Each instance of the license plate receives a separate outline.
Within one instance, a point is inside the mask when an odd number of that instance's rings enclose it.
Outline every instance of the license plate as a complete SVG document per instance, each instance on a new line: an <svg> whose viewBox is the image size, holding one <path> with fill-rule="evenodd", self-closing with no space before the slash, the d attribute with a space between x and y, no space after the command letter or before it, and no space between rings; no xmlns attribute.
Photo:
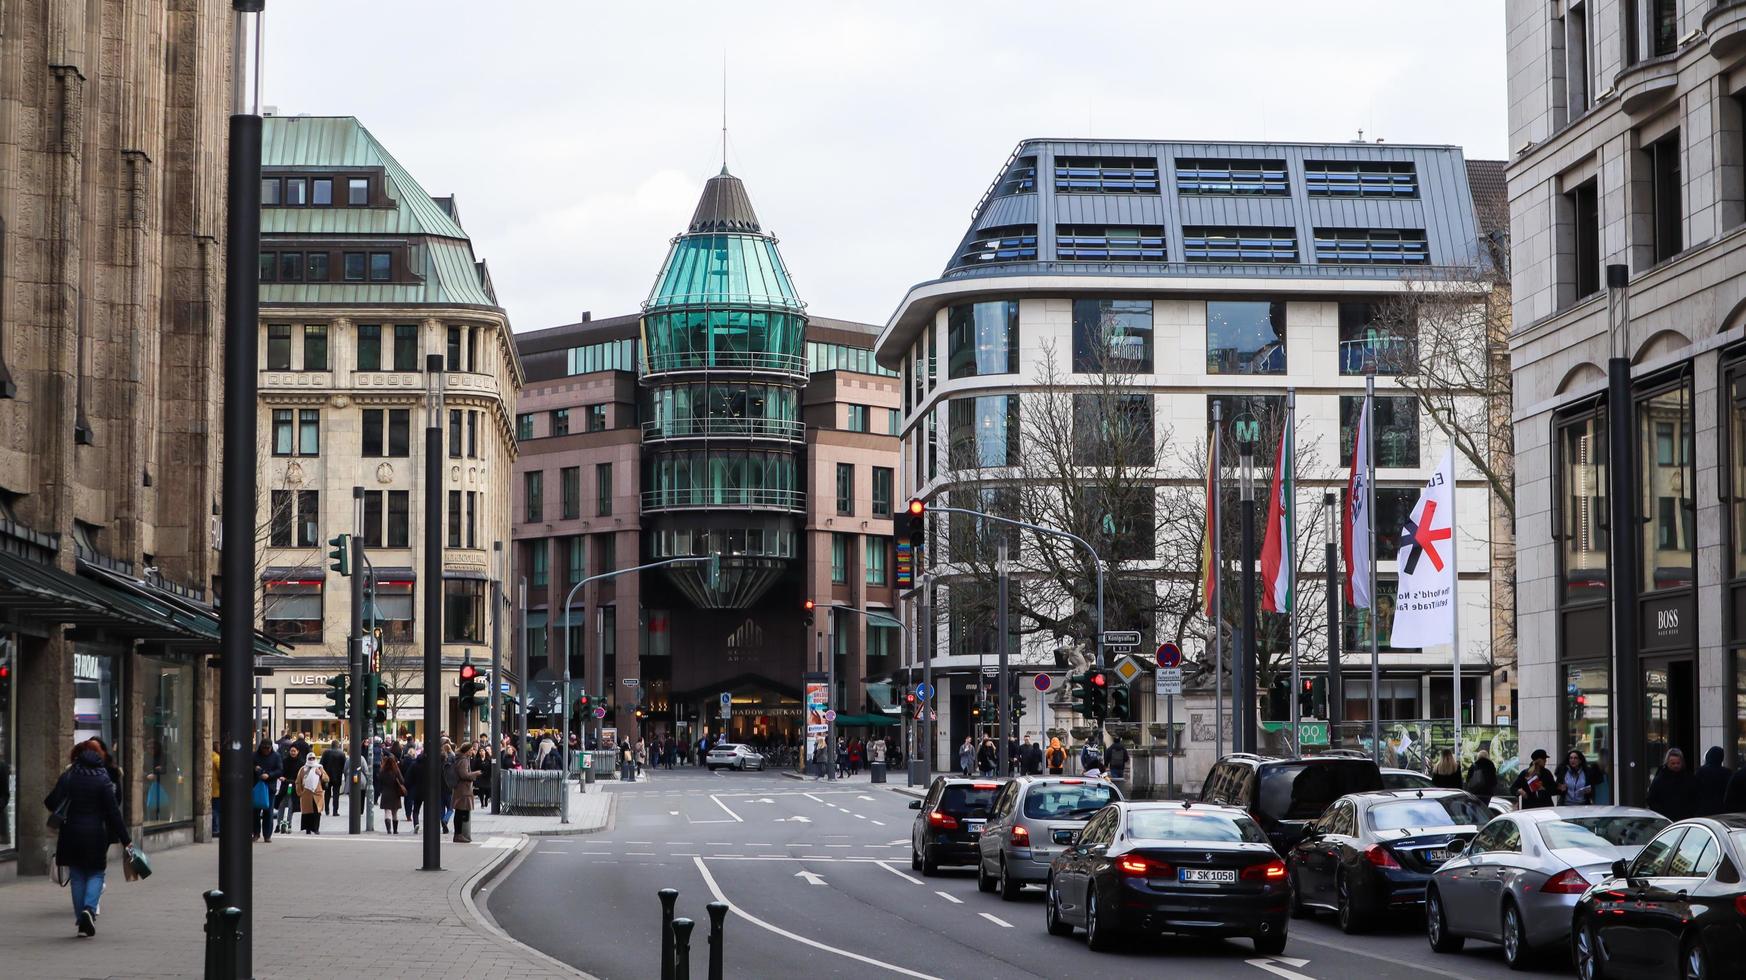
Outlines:
<svg viewBox="0 0 1746 980"><path fill-rule="evenodd" d="M1449 853L1446 849L1430 849L1423 852L1423 856L1425 861L1431 864L1440 864L1444 862L1448 859Z"/></svg>
<svg viewBox="0 0 1746 980"><path fill-rule="evenodd" d="M966 829L973 834L979 834L983 829L985 824L985 820L966 820Z"/></svg>
<svg viewBox="0 0 1746 980"><path fill-rule="evenodd" d="M1069 830L1055 830L1053 836L1054 842L1058 844L1070 844L1072 840L1073 831Z"/></svg>
<svg viewBox="0 0 1746 980"><path fill-rule="evenodd" d="M1234 883L1237 879L1237 874L1235 870L1222 870L1183 868L1179 871L1180 881L1188 883Z"/></svg>

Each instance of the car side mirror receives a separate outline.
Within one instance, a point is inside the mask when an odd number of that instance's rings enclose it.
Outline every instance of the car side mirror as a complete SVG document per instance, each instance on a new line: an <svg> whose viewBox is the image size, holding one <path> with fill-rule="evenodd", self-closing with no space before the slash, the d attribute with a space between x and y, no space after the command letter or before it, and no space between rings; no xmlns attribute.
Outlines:
<svg viewBox="0 0 1746 980"><path fill-rule="evenodd" d="M1628 877L1628 864L1624 859L1614 860L1611 869L1613 877L1622 879Z"/></svg>
<svg viewBox="0 0 1746 980"><path fill-rule="evenodd" d="M916 810L921 809L922 801L916 798L909 803L909 809Z"/></svg>
<svg viewBox="0 0 1746 980"><path fill-rule="evenodd" d="M1070 835L1068 843L1075 846L1079 844L1081 836L1081 831L1075 830L1070 833Z"/></svg>

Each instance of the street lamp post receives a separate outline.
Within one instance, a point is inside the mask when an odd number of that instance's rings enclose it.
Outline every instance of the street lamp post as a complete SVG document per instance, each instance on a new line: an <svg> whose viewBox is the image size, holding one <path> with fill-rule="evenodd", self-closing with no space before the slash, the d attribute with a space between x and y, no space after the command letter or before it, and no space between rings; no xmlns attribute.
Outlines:
<svg viewBox="0 0 1746 980"><path fill-rule="evenodd" d="M1343 697L1341 670L1340 606L1342 601L1337 560L1339 526L1336 508L1336 496L1332 493L1324 493L1322 502L1327 532L1325 551L1325 563L1327 606L1327 652L1326 711L1331 747L1340 747L1339 727L1342 721Z"/></svg>
<svg viewBox="0 0 1746 980"><path fill-rule="evenodd" d="M1610 699L1614 736L1615 803L1628 805L1636 802L1644 791L1638 761L1644 747L1642 721L1642 679L1638 655L1637 584L1639 522L1635 519L1634 410L1631 393L1631 366L1628 338L1630 323L1627 265L1610 264L1606 267L1611 355L1608 362L1607 413L1607 457L1610 522L1610 584L1614 698Z"/></svg>
<svg viewBox="0 0 1746 980"><path fill-rule="evenodd" d="M1242 583L1241 607L1243 620L1242 639L1233 670L1233 687L1237 703L1234 711L1237 728L1233 741L1236 751L1253 753L1256 749L1256 631L1257 627L1255 549L1254 439L1253 422L1239 434L1241 503L1240 512Z"/></svg>
<svg viewBox="0 0 1746 980"><path fill-rule="evenodd" d="M429 380L425 437L423 576L424 582L423 635L424 759L424 785L422 791L426 806L422 841L423 871L441 871L441 804L444 774L440 740L442 700L443 580L442 576L443 436L442 428L444 365L441 353L426 356L426 375Z"/></svg>

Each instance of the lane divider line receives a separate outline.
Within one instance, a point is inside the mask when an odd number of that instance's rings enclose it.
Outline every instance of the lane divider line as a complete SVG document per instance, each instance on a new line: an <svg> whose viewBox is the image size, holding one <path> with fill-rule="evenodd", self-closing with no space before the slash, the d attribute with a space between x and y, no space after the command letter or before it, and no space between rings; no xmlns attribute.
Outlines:
<svg viewBox="0 0 1746 980"><path fill-rule="evenodd" d="M725 812L736 822L744 822L740 816L726 806L717 795L711 794L710 798Z"/></svg>
<svg viewBox="0 0 1746 980"><path fill-rule="evenodd" d="M955 904L963 904L962 900L945 891L936 891L935 894Z"/></svg>
<svg viewBox="0 0 1746 980"><path fill-rule="evenodd" d="M1013 928L1012 924L1005 921L996 916L986 912L981 912L980 916L995 924L1004 928Z"/></svg>
<svg viewBox="0 0 1746 980"><path fill-rule="evenodd" d="M924 884L921 880L901 871L887 863L882 861L878 862L878 866L913 884L919 885Z"/></svg>

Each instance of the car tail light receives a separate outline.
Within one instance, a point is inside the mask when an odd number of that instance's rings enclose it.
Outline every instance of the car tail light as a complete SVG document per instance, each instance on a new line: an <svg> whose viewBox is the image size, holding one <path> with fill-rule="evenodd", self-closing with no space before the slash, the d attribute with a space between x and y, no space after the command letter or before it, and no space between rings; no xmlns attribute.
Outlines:
<svg viewBox="0 0 1746 980"><path fill-rule="evenodd" d="M1738 915L1746 918L1746 894L1737 895L1734 901L1734 906Z"/></svg>
<svg viewBox="0 0 1746 980"><path fill-rule="evenodd" d="M1249 866L1242 871L1240 877L1247 880L1275 881L1285 879L1287 872L1286 866L1283 860L1274 860Z"/></svg>
<svg viewBox="0 0 1746 980"><path fill-rule="evenodd" d="M997 789L1000 785L995 782L976 782L972 784L972 788L979 790L984 790Z"/></svg>
<svg viewBox="0 0 1746 980"><path fill-rule="evenodd" d="M1020 825L1015 825L1012 829L1010 834L1011 842L1014 846L1024 846L1028 847L1030 843L1030 834L1027 827Z"/></svg>
<svg viewBox="0 0 1746 980"><path fill-rule="evenodd" d="M1081 785L1085 780L1074 778L1069 779L1063 779L1059 782L1064 785Z"/></svg>
<svg viewBox="0 0 1746 980"><path fill-rule="evenodd" d="M940 811L936 810L929 813L928 820L929 824L935 828L947 830L959 828L959 822L954 816Z"/></svg>
<svg viewBox="0 0 1746 980"><path fill-rule="evenodd" d="M1140 877L1166 877L1174 873L1173 866L1168 863L1150 860L1142 857L1129 856L1119 860L1118 867L1124 875Z"/></svg>
<svg viewBox="0 0 1746 980"><path fill-rule="evenodd" d="M1580 894L1586 891L1590 884L1575 868L1569 868L1553 876L1546 881L1540 890L1545 893L1560 894Z"/></svg>
<svg viewBox="0 0 1746 980"><path fill-rule="evenodd" d="M1382 845L1372 845L1363 852L1365 860L1376 867L1397 869L1401 867L1398 861L1390 850Z"/></svg>

